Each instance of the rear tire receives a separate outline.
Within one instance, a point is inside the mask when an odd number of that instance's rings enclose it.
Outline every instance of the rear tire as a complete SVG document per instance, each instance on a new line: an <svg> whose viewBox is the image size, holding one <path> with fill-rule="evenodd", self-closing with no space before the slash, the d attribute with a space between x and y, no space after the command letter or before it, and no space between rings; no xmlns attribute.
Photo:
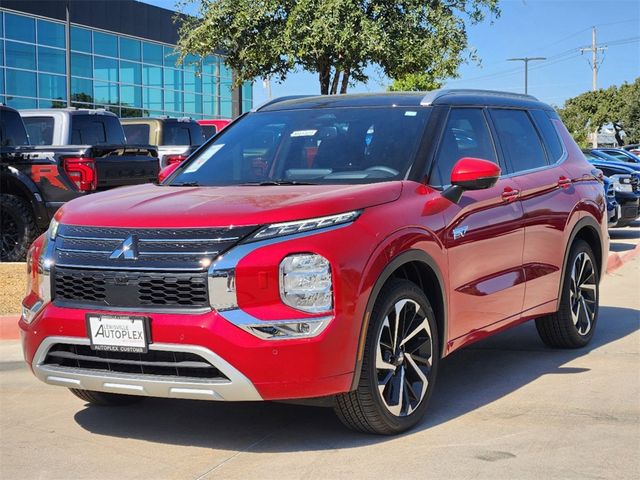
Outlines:
<svg viewBox="0 0 640 480"><path fill-rule="evenodd" d="M33 213L29 202L19 197L12 195L2 194L0 197L0 261L7 262L14 262L23 261L31 244L37 236L38 232Z"/></svg>
<svg viewBox="0 0 640 480"><path fill-rule="evenodd" d="M78 389L69 389L74 395L83 400L94 405L103 406L120 406L133 404L143 400L143 397L132 395L126 395Z"/></svg>
<svg viewBox="0 0 640 480"><path fill-rule="evenodd" d="M438 337L435 316L426 295L413 283L407 280L394 279L380 292L372 312L367 334L360 378L357 389L337 396L334 409L341 421L348 427L362 432L389 435L400 433L415 426L424 415L436 379L439 357Z"/></svg>
<svg viewBox="0 0 640 480"><path fill-rule="evenodd" d="M593 336L598 316L599 294L599 274L591 247L584 240L577 240L571 248L564 275L563 289L558 311L552 314L536 319L536 327L540 337L547 346L554 348L580 348L586 346Z"/></svg>

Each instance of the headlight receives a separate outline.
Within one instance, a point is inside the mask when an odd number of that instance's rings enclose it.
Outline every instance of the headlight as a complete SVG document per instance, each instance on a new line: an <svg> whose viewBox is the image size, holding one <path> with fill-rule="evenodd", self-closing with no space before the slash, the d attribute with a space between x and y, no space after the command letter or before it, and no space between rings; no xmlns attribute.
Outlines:
<svg viewBox="0 0 640 480"><path fill-rule="evenodd" d="M280 293L282 301L287 305L299 310L312 313L326 312L331 310L333 305L333 295L331 271L329 261L320 255L314 254L295 254L285 257L280 264Z"/></svg>
<svg viewBox="0 0 640 480"><path fill-rule="evenodd" d="M277 237L330 227L351 222L358 218L362 211L358 210L335 215L297 221L287 222L268 225L259 230L249 241L254 241Z"/></svg>
<svg viewBox="0 0 640 480"><path fill-rule="evenodd" d="M633 191L632 186L631 184L625 183L614 183L614 190L618 192L625 192L629 193Z"/></svg>
<svg viewBox="0 0 640 480"><path fill-rule="evenodd" d="M50 225L48 231L48 235L51 240L55 240L58 230L59 226L59 222L54 218L50 221Z"/></svg>

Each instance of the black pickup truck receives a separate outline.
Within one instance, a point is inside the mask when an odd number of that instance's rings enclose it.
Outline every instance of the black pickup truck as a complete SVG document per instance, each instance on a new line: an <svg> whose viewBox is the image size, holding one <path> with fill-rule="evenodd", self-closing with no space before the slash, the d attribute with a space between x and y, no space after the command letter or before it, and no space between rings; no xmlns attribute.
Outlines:
<svg viewBox="0 0 640 480"><path fill-rule="evenodd" d="M22 261L32 241L46 228L57 209L67 201L91 193L116 187L156 181L159 168L157 149L151 146L125 145L123 130L116 116L108 112L95 113L90 111L78 112L68 118L78 126L68 125L71 129L88 128L92 135L83 135L80 130L76 138L96 138L96 132L104 132L99 144L62 146L32 145L19 112L9 107L0 104L0 261Z"/></svg>

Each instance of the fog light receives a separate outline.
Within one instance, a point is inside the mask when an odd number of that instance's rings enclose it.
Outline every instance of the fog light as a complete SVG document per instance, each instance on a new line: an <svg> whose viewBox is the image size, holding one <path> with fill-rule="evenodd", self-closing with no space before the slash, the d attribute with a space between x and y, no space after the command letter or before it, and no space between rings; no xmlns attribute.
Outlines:
<svg viewBox="0 0 640 480"><path fill-rule="evenodd" d="M287 305L299 310L312 313L331 311L333 304L332 279L329 261L320 255L314 254L294 254L286 257L280 264L280 293L282 301Z"/></svg>

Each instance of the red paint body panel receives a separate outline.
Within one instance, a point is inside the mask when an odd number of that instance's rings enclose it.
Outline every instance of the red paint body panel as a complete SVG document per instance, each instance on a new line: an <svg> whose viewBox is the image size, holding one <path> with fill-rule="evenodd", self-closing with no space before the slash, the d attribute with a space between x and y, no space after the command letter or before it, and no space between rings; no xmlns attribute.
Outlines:
<svg viewBox="0 0 640 480"><path fill-rule="evenodd" d="M603 251L607 249L606 210L602 186L593 176L589 165L562 125L558 126L568 153L563 163L523 175L502 177L492 188L465 192L457 205L444 198L438 190L409 180L363 185L192 187L172 187L149 185L117 189L67 203L55 216L66 224L108 227L155 227L176 228L239 225L259 225L318 217L362 209L362 214L353 224L314 234L263 246L246 255L236 266L237 306L259 320L287 319L315 317L282 304L279 291L279 263L288 254L314 252L329 260L333 280L334 302L330 325L316 338L266 341L238 328L215 311L192 314L128 312L151 317L151 335L153 342L190 344L206 347L227 361L250 380L265 400L325 396L350 390L361 345L363 323L372 292L385 268L403 253L415 250L425 252L441 275L446 315L445 354L510 326L555 310L567 246L576 223L589 216L599 224ZM30 325L20 320L26 361L30 363L40 343L48 336L87 337L85 317L88 310L47 305Z"/></svg>

